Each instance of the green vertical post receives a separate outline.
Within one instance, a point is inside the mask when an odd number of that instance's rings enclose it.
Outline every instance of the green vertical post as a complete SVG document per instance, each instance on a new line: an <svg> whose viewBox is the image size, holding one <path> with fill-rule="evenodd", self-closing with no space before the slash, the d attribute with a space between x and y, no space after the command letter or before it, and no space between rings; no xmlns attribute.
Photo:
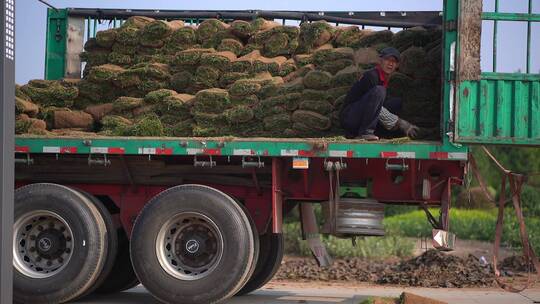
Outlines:
<svg viewBox="0 0 540 304"><path fill-rule="evenodd" d="M97 19L93 19L94 24L93 25L93 37L96 37L97 31Z"/></svg>
<svg viewBox="0 0 540 304"><path fill-rule="evenodd" d="M63 9L56 10L48 8L47 13L46 49L45 58L45 72L44 79L53 80L63 78L65 74L65 61L67 45L66 41L67 33L67 16L68 18L67 10Z"/></svg>
<svg viewBox="0 0 540 304"><path fill-rule="evenodd" d="M444 144L449 144L450 138L444 135L450 132L454 132L453 126L449 124L451 115L450 110L454 105L449 105L452 101L451 95L456 88L451 86L456 82L452 77L451 62L452 49L457 44L457 31L444 27L443 38L444 51L443 58L444 81L443 82L443 108L442 123L441 121L442 128L441 132ZM443 24L447 24L458 21L458 16L459 0L444 0ZM457 117L454 117L454 123L457 123Z"/></svg>
<svg viewBox="0 0 540 304"><path fill-rule="evenodd" d="M530 73L531 63L531 30L532 32L531 25L531 21L528 21L527 24L528 24L527 33L527 54L526 73L528 74ZM532 0L529 0L528 7L528 14L531 15L532 13Z"/></svg>
<svg viewBox="0 0 540 304"><path fill-rule="evenodd" d="M493 38L493 72L496 72L497 70L497 39L498 25L498 21L496 20L494 21ZM495 13L498 13L499 11L499 0L495 0Z"/></svg>
<svg viewBox="0 0 540 304"><path fill-rule="evenodd" d="M90 36L90 17L87 17L86 20L86 25L85 29L86 33L86 38L88 41L91 37Z"/></svg>

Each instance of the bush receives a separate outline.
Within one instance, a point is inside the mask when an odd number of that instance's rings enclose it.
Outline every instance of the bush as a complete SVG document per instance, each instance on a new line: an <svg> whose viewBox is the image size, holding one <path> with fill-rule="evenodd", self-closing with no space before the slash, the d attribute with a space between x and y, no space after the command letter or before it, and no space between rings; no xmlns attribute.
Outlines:
<svg viewBox="0 0 540 304"><path fill-rule="evenodd" d="M523 212L526 217L540 217L540 189L525 185L522 189L522 193L521 198L522 200Z"/></svg>
<svg viewBox="0 0 540 304"><path fill-rule="evenodd" d="M388 217L396 215L403 214L418 210L419 208L418 206L402 205L386 205L384 210L385 214L384 213L385 217Z"/></svg>
<svg viewBox="0 0 540 304"><path fill-rule="evenodd" d="M452 209L450 217L450 231L456 234L459 239L469 240L490 241L494 240L497 215L497 210L486 211L484 210L468 210ZM401 235L407 237L431 237L431 228L423 211L416 211L387 218L384 221L387 233L391 235ZM505 213L505 218L503 230L503 242L514 247L521 247L521 241L519 235L519 226L513 209L508 209ZM529 235L530 241L536 251L540 250L540 218L536 217L528 217L526 220L527 231ZM436 214L436 209L431 212Z"/></svg>
<svg viewBox="0 0 540 304"><path fill-rule="evenodd" d="M361 258L380 259L391 257L407 257L411 256L414 248L414 241L395 236L389 237L367 237L359 238L355 248L350 239L341 239L331 236L325 236L322 240L328 251L331 256L337 258L357 257ZM302 240L301 233L300 223L295 223L288 223L284 225L285 247L286 254L306 256L312 256L306 241Z"/></svg>

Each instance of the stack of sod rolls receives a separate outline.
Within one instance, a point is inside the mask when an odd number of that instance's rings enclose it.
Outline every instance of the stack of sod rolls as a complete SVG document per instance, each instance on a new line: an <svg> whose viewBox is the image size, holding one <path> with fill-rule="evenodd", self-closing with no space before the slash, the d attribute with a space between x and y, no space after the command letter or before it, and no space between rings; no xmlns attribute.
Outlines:
<svg viewBox="0 0 540 304"><path fill-rule="evenodd" d="M379 61L378 51L391 45L402 51L402 60L399 72L390 79L388 95L403 99L402 117L425 128L436 130L432 135L438 136L440 108L441 32L435 29L413 28L399 32L362 30L356 26L336 27L324 21L304 23L300 26L284 26L269 20L257 19L251 22L239 20L228 23L209 18L197 26L188 25L181 21L164 21L138 16L129 19L118 28L101 31L86 42L80 58L85 64L82 80L33 80L17 89L17 133L34 135L91 133L108 136L137 136L206 137L227 136L250 137L328 137L343 135L339 120L339 112L350 87Z"/></svg>

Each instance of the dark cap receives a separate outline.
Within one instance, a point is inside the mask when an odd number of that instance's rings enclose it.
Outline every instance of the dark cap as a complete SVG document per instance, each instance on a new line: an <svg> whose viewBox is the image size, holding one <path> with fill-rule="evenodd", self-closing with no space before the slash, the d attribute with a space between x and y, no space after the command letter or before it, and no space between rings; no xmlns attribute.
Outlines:
<svg viewBox="0 0 540 304"><path fill-rule="evenodd" d="M398 61L400 61L400 52L396 49L392 47L386 47L380 51L380 57L383 58L393 57Z"/></svg>

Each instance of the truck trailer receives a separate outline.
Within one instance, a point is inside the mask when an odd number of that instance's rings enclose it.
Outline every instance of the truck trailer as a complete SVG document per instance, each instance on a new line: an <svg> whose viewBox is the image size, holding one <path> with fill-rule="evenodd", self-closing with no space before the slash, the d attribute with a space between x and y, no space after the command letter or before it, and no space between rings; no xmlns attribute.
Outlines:
<svg viewBox="0 0 540 304"><path fill-rule="evenodd" d="M295 208L299 208L303 235L320 265L332 262L318 236L325 234L346 238L383 235L384 205L414 205L424 208L433 227L434 245L441 250L452 250L454 238L449 226L452 187L464 185L469 168L469 144L536 146L540 144L540 75L530 72L531 42L530 34L526 48L527 70L522 73L504 73L480 71L480 45L483 21L527 22L531 32L531 23L540 20L539 14L483 12L481 0L445 0L443 12L396 12L192 11L67 8L48 8L45 79L80 78L82 43L96 34L98 25L106 22L113 28L132 16L144 16L162 20L180 20L196 24L213 17L222 21L264 19L302 22L325 21L338 25L369 26L405 29L421 26L440 28L442 32L440 126L438 140L382 140L373 142L335 138L181 137L58 136L18 135L15 141L16 180L13 254L15 302L24 303L65 303L93 293L107 293L123 291L142 283L155 298L166 303L218 303L236 295L247 294L261 287L270 280L279 268L284 251L283 218ZM314 212L315 205L322 205L323 223L317 222ZM440 208L440 215L431 215L432 208ZM492 54L495 64L497 59L495 42Z"/></svg>

